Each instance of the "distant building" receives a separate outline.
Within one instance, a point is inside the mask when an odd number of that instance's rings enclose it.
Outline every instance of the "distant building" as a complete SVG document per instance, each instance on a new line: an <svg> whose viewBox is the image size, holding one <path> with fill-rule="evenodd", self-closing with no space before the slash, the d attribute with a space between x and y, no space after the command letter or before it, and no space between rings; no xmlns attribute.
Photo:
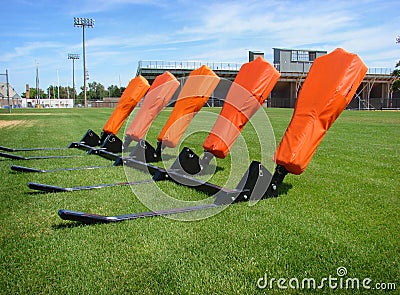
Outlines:
<svg viewBox="0 0 400 295"><path fill-rule="evenodd" d="M115 108L118 103L120 98L118 97L104 97L103 100L95 101L93 101L90 103L92 108Z"/></svg>
<svg viewBox="0 0 400 295"><path fill-rule="evenodd" d="M312 64L317 57L327 54L327 51L322 51L301 49L285 49L273 48L273 63L276 69L281 73L281 77L271 93L271 98L267 102L268 106L273 107L286 107L293 108L297 99L297 95L310 69Z"/></svg>
<svg viewBox="0 0 400 295"><path fill-rule="evenodd" d="M315 59L326 54L328 51L303 49L291 49L273 48L273 63L275 67L281 74L281 76L271 93L265 104L269 107L275 107L294 108L299 91ZM387 68L369 68L365 77L348 107L351 109L389 109L400 108L400 100L399 96L391 91L391 86L394 80L391 74L392 70ZM233 81L239 70L242 64L221 62L209 62L169 61L139 61L137 73L143 75L151 84L157 76L163 73L167 70L178 78L187 77L191 71L199 67L204 64L210 67L219 77ZM213 95L208 102L208 106L220 106L221 102L213 98L215 97L223 97L224 93L220 89L224 88L218 86ZM260 56L264 56L264 53L259 51L249 51L249 62Z"/></svg>
<svg viewBox="0 0 400 295"><path fill-rule="evenodd" d="M308 50L302 49L301 50L297 49L285 49L273 48L274 65L278 71L283 72L308 73L309 70L313 62L316 58L327 54L327 51Z"/></svg>
<svg viewBox="0 0 400 295"><path fill-rule="evenodd" d="M260 51L249 51L249 60L250 62L255 60L256 58L260 57L264 58L264 53Z"/></svg>
<svg viewBox="0 0 400 295"><path fill-rule="evenodd" d="M22 98L22 107L35 108L73 108L74 106L74 100L72 99L64 99L44 98L36 99L32 98L28 99L26 98Z"/></svg>
<svg viewBox="0 0 400 295"><path fill-rule="evenodd" d="M20 107L22 107L22 100L20 96L14 89L10 84L8 84L9 88L9 92L10 104L13 108ZM1 108L8 107L8 103L7 88L7 83L0 82L0 106Z"/></svg>
<svg viewBox="0 0 400 295"><path fill-rule="evenodd" d="M50 98L39 98L31 97L30 89L29 84L26 84L26 92L25 94L26 98L22 98L22 107L25 108L73 108L74 106L74 100L69 98L59 98L61 99L51 98L50 92L49 94Z"/></svg>

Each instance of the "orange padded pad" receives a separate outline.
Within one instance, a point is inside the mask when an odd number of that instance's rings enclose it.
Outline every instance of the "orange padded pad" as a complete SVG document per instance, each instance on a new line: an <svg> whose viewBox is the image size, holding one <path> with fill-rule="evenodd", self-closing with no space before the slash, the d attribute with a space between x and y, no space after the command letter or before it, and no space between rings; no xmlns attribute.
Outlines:
<svg viewBox="0 0 400 295"><path fill-rule="evenodd" d="M143 138L154 120L171 99L180 84L178 80L170 72L166 71L165 73L156 77L144 99L144 100L139 110L131 124L126 132L126 136L127 135L137 142Z"/></svg>
<svg viewBox="0 0 400 295"><path fill-rule="evenodd" d="M197 113L204 105L207 101L218 84L220 79L211 69L204 65L199 68L191 72L182 88L180 92L174 108L169 118L158 137L158 141L162 141L164 145L172 148L176 146L188 126L190 122Z"/></svg>
<svg viewBox="0 0 400 295"><path fill-rule="evenodd" d="M203 148L218 158L225 158L245 125L248 121L257 111L262 105L267 98L280 77L280 73L269 63L261 57L243 65L230 88L219 116L210 133L203 144Z"/></svg>
<svg viewBox="0 0 400 295"><path fill-rule="evenodd" d="M139 75L131 80L122 95L118 103L113 112L104 126L103 131L107 133L116 135L129 115L140 101L150 87L148 81L143 77Z"/></svg>
<svg viewBox="0 0 400 295"><path fill-rule="evenodd" d="M315 60L303 85L299 93L294 112L290 123L278 147L274 157L275 163L285 167L290 173L297 174L301 174L306 168L317 148L327 131L336 119L342 112L352 99L367 72L367 68L360 58L355 54L349 53L342 49L337 49L329 54L319 57Z"/></svg>

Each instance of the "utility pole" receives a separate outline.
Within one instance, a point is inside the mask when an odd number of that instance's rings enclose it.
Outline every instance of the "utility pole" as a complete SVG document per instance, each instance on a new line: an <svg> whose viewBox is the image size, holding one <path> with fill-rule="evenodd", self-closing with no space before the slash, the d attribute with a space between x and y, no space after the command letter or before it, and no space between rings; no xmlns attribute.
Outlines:
<svg viewBox="0 0 400 295"><path fill-rule="evenodd" d="M40 94L39 77L39 72L38 65L36 62L36 107L40 107ZM50 96L49 98L51 98Z"/></svg>
<svg viewBox="0 0 400 295"><path fill-rule="evenodd" d="M82 27L83 37L83 62L84 82L84 105L85 109L87 107L86 90L86 74L87 76L86 65L85 46L85 27L91 28L95 27L94 26L95 21L93 19L89 18L78 18L74 17L74 27Z"/></svg>
<svg viewBox="0 0 400 295"><path fill-rule="evenodd" d="M6 77L6 88L7 98L8 108L8 112L11 113L11 108L12 106L10 104L9 86L8 73L8 71L7 68L5 74L0 74L1 75L7 76Z"/></svg>
<svg viewBox="0 0 400 295"><path fill-rule="evenodd" d="M72 61L72 80L73 86L72 84L73 92L73 102L75 106L75 86L74 69L74 62L75 60L80 58L79 54L68 54L68 59L71 59Z"/></svg>
<svg viewBox="0 0 400 295"><path fill-rule="evenodd" d="M58 68L57 71L57 84L58 82L57 91L57 99L60 99L60 93L59 92L60 88L59 75Z"/></svg>

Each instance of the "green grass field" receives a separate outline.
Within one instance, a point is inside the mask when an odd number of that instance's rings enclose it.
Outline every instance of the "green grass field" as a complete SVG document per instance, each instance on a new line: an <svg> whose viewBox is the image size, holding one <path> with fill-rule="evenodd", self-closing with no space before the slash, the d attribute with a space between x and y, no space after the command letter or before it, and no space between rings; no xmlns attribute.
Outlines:
<svg viewBox="0 0 400 295"><path fill-rule="evenodd" d="M18 152L19 155L83 155L72 159L16 161L0 158L1 183L0 190L0 294L209 294L318 293L379 294L385 288L396 294L400 288L400 112L383 112L345 111L331 127L305 172L301 176L289 175L284 179L285 191L278 198L263 200L251 207L244 203L233 205L215 216L198 221L184 222L161 217L136 220L113 224L84 225L62 220L56 215L59 208L111 215L148 211L127 186L68 193L37 193L27 187L28 181L66 186L85 185L126 181L124 167L112 167L112 162L96 156L89 156L79 150ZM42 109L38 110L16 110L10 115L3 110L0 114L0 145L12 147L66 147L70 142L79 140L89 127L99 134L112 109L88 109L54 110ZM109 164L110 168L88 171L69 171L39 174L17 173L10 170L12 164L47 169ZM293 109L267 109L268 114L278 143L290 120ZM204 195L191 189L171 183L160 183L161 188L169 194L191 200L203 199ZM223 181L229 173L229 159L217 162L220 167L213 179L216 183ZM152 144L169 112L164 112L149 132ZM320 289L300 288L304 278L314 278ZM346 289L344 281L349 278L360 280L359 289ZM193 138L189 145L200 152L204 134ZM245 127L244 136L252 148L255 144L251 128ZM148 179L149 175L139 172L132 172L137 179ZM138 189L138 194L150 194L145 184ZM362 283L365 278L370 278L369 290L363 288ZM338 279L330 284L337 284L336 291L329 286L329 277ZM250 155L257 161L259 157L256 146ZM348 271L344 277L336 272L343 267ZM263 290L257 286L265 283L266 277L269 285ZM232 171L240 178L244 171ZM290 288L296 286L296 279L301 283L298 289Z"/></svg>

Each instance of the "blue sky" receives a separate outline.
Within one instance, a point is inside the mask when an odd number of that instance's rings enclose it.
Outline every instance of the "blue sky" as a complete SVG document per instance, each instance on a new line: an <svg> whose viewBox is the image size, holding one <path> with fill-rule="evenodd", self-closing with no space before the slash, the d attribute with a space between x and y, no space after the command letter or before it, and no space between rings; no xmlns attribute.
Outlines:
<svg viewBox="0 0 400 295"><path fill-rule="evenodd" d="M44 89L53 84L57 85L59 80L61 86L72 85L72 61L67 59L68 53L78 53L82 56L82 29L73 27L73 17L86 17L95 19L95 27L86 31L86 45L87 67L91 81L101 82L106 88L111 84L125 86L135 76L139 60L195 61L216 62L220 61L242 63L247 62L249 50L264 51L266 59L272 63L272 48L291 48L325 50L330 51L339 47L358 54L368 67L379 67L392 68L400 58L400 44L394 43L400 32L400 1L373 0L349 1L334 0L304 1L300 0L274 1L262 0L232 1L186 0L170 1L148 0L7 0L0 0L1 7L0 26L0 74L8 69L12 86L21 94L25 89L25 83L35 88L35 69L38 64L40 76L40 87ZM78 88L83 84L82 59L75 63L76 84ZM4 76L0 76L0 81L4 82Z"/></svg>

